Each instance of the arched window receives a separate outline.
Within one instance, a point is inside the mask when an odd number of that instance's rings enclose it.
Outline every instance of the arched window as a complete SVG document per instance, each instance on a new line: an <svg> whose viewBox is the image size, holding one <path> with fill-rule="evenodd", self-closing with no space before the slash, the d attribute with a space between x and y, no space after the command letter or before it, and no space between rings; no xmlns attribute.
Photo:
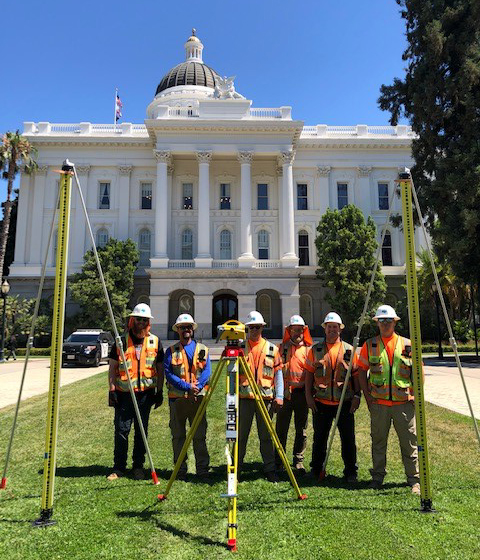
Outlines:
<svg viewBox="0 0 480 560"><path fill-rule="evenodd" d="M145 295L140 295L137 299L137 304L145 304L150 305L150 300L149 296L144 294Z"/></svg>
<svg viewBox="0 0 480 560"><path fill-rule="evenodd" d="M105 228L101 228L97 231L96 236L96 244L97 248L101 248L105 247L108 242L109 238L109 234L107 229Z"/></svg>
<svg viewBox="0 0 480 560"><path fill-rule="evenodd" d="M257 302L257 309L262 315L266 324L266 329L271 328L271 299L269 295L265 294L261 294L258 298Z"/></svg>
<svg viewBox="0 0 480 560"><path fill-rule="evenodd" d="M139 266L150 266L151 246L151 234L150 230L145 228L139 232L139 240L138 244L139 254Z"/></svg>
<svg viewBox="0 0 480 560"><path fill-rule="evenodd" d="M230 230L225 229L220 232L220 259L224 259L228 260L232 259L231 234Z"/></svg>
<svg viewBox="0 0 480 560"><path fill-rule="evenodd" d="M300 297L300 314L303 318L306 324L311 328L313 328L313 310L312 299L309 294L302 294Z"/></svg>
<svg viewBox="0 0 480 560"><path fill-rule="evenodd" d="M269 259L269 234L267 230L260 230L258 233L258 259L267 260Z"/></svg>
<svg viewBox="0 0 480 560"><path fill-rule="evenodd" d="M184 260L193 260L193 233L191 229L188 228L183 231L182 235L182 239L181 258Z"/></svg>
<svg viewBox="0 0 480 560"><path fill-rule="evenodd" d="M299 266L309 266L309 239L308 232L304 230L300 230L298 234L298 240L299 262Z"/></svg>
<svg viewBox="0 0 480 560"><path fill-rule="evenodd" d="M384 266L392 266L393 262L392 257L392 245L391 234L387 231L385 235L382 247L382 262Z"/></svg>

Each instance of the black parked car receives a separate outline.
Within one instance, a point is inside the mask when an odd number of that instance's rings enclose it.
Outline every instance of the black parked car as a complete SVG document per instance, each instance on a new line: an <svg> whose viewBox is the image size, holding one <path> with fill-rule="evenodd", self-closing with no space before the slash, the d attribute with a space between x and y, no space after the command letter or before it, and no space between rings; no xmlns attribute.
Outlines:
<svg viewBox="0 0 480 560"><path fill-rule="evenodd" d="M114 339L110 333L99 329L78 329L67 338L63 344L62 365L74 364L98 366L102 360L108 360L111 348L114 344Z"/></svg>

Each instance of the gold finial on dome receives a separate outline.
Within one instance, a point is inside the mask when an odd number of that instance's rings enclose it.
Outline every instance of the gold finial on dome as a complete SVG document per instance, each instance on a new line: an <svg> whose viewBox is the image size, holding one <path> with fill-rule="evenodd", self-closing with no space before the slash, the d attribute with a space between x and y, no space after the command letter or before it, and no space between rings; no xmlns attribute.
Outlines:
<svg viewBox="0 0 480 560"><path fill-rule="evenodd" d="M192 28L192 35L189 37L188 42L200 42L200 41L196 35L196 29L194 28Z"/></svg>
<svg viewBox="0 0 480 560"><path fill-rule="evenodd" d="M192 34L189 38L185 44L186 54L186 61L198 62L202 63L202 55L203 45L200 40L196 35L196 29L192 27Z"/></svg>

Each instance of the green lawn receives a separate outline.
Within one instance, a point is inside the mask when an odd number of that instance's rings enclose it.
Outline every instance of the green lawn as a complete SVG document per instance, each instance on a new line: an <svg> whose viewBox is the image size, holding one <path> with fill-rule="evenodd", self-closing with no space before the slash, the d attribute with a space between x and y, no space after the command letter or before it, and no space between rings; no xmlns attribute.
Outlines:
<svg viewBox="0 0 480 560"><path fill-rule="evenodd" d="M33 398L22 404L7 488L0 493L0 559L7 559L181 559L211 559L232 557L225 547L226 519L226 500L219 495L226 490L224 450L224 384L220 383L208 412L208 440L214 474L213 483L175 482L167 502L158 503L155 496L164 489L172 467L172 457L167 404L152 412L149 440L161 485L155 488L150 482L125 478L112 483L104 479L113 460L113 410L106 406L106 375L102 374L62 388L54 514L58 525L44 529L33 529L29 523L40 514L46 405L46 396ZM356 489L345 488L340 479L342 468L337 437L329 467L330 475L323 486L317 486L309 479L299 482L309 496L307 501L297 501L288 483L270 484L257 472L260 462L256 432L252 431L246 460L255 464L251 471L245 469L245 481L239 484L238 531L238 558L243 559L430 559L471 559L480 557L480 466L478 445L469 419L434 406L427 406L434 505L439 513L426 515L419 513L419 498L412 496L405 485L396 437L392 435L389 447L389 470L384 491L368 490L370 458L368 415L363 402L357 417L360 481ZM0 411L1 468L13 413L13 406ZM307 453L311 453L311 431ZM190 452L190 472L193 457Z"/></svg>

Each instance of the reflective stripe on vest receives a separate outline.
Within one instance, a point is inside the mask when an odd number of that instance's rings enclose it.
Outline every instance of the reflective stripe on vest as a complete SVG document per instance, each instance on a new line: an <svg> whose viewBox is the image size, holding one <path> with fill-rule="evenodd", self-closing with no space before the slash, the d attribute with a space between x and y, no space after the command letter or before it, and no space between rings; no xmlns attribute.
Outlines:
<svg viewBox="0 0 480 560"><path fill-rule="evenodd" d="M135 346L129 334L126 337L126 347L124 351L126 362L126 368L117 349L118 365L116 372L115 385L118 390L125 392L129 391L128 379L126 371L127 369L135 392L141 392L156 387L157 381L157 373L155 363L158 352L158 339L155 335L151 334L144 338L139 360L137 357ZM140 369L140 376L138 373Z"/></svg>
<svg viewBox="0 0 480 560"><path fill-rule="evenodd" d="M290 363L293 355L299 350L301 351L303 364L307 363L306 362L308 347L304 345L300 346L295 346L291 341L287 341L284 345L283 343L280 348L283 358L284 398L289 399L291 398L291 393L293 389L302 388L305 386L305 369L302 367L301 371L294 371L290 369Z"/></svg>
<svg viewBox="0 0 480 560"><path fill-rule="evenodd" d="M258 371L255 371L255 367L251 351L247 357L247 362L253 375L256 379L257 385L263 398L269 400L273 399L274 395L274 355L276 347L274 344L265 339L262 350L262 354L259 365L263 363L263 368L258 367ZM244 373L240 370L239 379L239 394L240 398L254 398L253 392Z"/></svg>
<svg viewBox="0 0 480 560"><path fill-rule="evenodd" d="M314 390L314 398L335 402L339 402L343 388L348 367L349 360L353 358L352 354L353 346L341 340L341 343L334 370L333 370L331 361L326 342L320 342L312 347L313 352L315 369L313 382ZM350 379L345 395L345 399L349 400L353 398L352 380ZM347 351L350 351L350 357L348 361L344 358Z"/></svg>
<svg viewBox="0 0 480 560"><path fill-rule="evenodd" d="M370 393L373 398L396 401L407 401L411 393L409 389L413 387L411 378L412 364L411 357L405 356L405 346L411 346L410 340L398 335L394 352L392 368L390 365L388 353L383 343L381 336L377 336L367 341L367 346L369 365L369 383Z"/></svg>
<svg viewBox="0 0 480 560"><path fill-rule="evenodd" d="M206 366L208 354L208 348L204 345L197 342L192 362L192 366L190 371L187 355L183 347L180 343L175 344L172 350L171 357L172 373L187 383L193 383L200 377ZM171 384L168 384L168 394L169 398L188 397L188 392L183 391L178 389ZM206 384L198 396L204 396L209 387ZM199 356L203 349L203 353L200 359Z"/></svg>

